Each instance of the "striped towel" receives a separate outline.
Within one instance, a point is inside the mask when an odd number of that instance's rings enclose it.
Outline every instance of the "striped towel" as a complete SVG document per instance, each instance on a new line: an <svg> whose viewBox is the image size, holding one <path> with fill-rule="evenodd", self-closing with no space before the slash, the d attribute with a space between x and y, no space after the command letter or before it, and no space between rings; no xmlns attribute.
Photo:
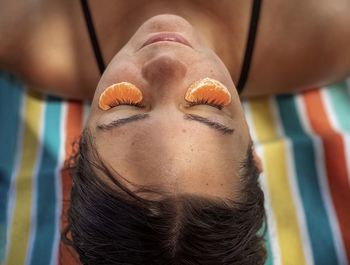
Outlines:
<svg viewBox="0 0 350 265"><path fill-rule="evenodd" d="M268 221L268 230L266 234L266 243L269 256L266 264L301 265L347 265L350 259L350 80L325 88L315 89L296 95L266 97L243 102L244 109L257 150L263 160L264 172L261 176L261 183L265 192ZM64 162L72 153L72 142L78 139L89 110L88 103L69 101L36 93L9 73L0 71L0 263L8 265L23 265L78 264L77 258L70 248L60 242L60 230L66 224L65 215L68 206L71 178L63 168Z"/></svg>

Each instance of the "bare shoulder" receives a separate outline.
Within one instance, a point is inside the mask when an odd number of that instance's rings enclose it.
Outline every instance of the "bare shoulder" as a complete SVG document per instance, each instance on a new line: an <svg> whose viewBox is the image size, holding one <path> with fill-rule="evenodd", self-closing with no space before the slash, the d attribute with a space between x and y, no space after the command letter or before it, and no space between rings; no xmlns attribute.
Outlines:
<svg viewBox="0 0 350 265"><path fill-rule="evenodd" d="M2 69L5 67L6 63L9 58L8 53L10 50L11 46L19 31L22 27L24 21L17 18L23 17L26 9L24 1L1 0L1 4L2 8L0 8L0 66Z"/></svg>
<svg viewBox="0 0 350 265"><path fill-rule="evenodd" d="M253 59L247 83L243 95L250 96L285 93L331 83L342 79L350 74L350 0L295 0L291 1L277 0L264 0L263 3ZM8 70L16 74L32 86L42 91L66 97L91 99L94 89L100 77L88 36L79 1L39 0L0 0L4 8L0 8L0 68ZM117 27L105 27L106 23L113 25L120 25L110 20L116 17L114 12L120 6L109 7L107 0L104 5L90 1L95 16L96 28L100 38L105 57L110 59L119 49L121 44L120 35L116 33ZM237 67L237 60L233 60L233 65ZM99 5L105 8L98 10Z"/></svg>
<svg viewBox="0 0 350 265"><path fill-rule="evenodd" d="M42 92L70 98L77 98L86 99L92 97L91 93L94 89L95 84L98 80L98 74L91 49L78 1L66 1L48 0L44 1L28 0L2 0L1 4L7 8L0 8L0 68L12 72L33 88Z"/></svg>
<svg viewBox="0 0 350 265"><path fill-rule="evenodd" d="M317 1L292 1L266 0L262 9L256 44L248 80L243 96L247 97L264 95L289 93L326 85L339 81L350 75L350 1L344 0L329 1L325 0Z"/></svg>

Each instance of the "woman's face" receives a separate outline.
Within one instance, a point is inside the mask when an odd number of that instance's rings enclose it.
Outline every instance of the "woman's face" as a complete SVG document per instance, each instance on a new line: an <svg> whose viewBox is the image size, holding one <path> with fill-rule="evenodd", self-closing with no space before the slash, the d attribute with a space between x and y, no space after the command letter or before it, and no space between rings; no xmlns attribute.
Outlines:
<svg viewBox="0 0 350 265"><path fill-rule="evenodd" d="M111 61L98 84L93 100L87 126L92 134L95 146L103 161L128 180L139 185L159 185L175 193L187 193L228 197L235 196L239 189L239 172L241 163L244 159L251 140L238 95L230 74L218 56L213 52L190 24L181 17L173 15L158 15L148 20L141 26L129 41L115 56ZM220 110L210 105L187 106L184 96L191 83L206 77L217 80L224 84L232 95L231 103ZM109 85L125 81L135 85L142 91L144 108L125 105L120 105L105 111L98 108L99 96ZM166 41L158 42L142 47L146 40L157 32L178 32L189 42L190 46L175 42ZM103 130L97 127L110 124L114 121L130 117L138 114L138 118L118 126L108 126L109 129ZM210 121L219 123L233 130L219 131L220 126L211 126L200 118L206 118ZM188 116L197 118L191 120Z"/></svg>

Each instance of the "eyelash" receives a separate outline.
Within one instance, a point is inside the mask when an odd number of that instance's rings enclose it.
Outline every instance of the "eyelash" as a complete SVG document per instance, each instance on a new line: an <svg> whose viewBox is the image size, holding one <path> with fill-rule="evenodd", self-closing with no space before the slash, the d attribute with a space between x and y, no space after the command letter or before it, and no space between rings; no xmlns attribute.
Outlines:
<svg viewBox="0 0 350 265"><path fill-rule="evenodd" d="M215 100L208 101L210 100L206 99L202 99L200 100L199 100L195 102L188 102L188 107L191 107L197 105L208 105L216 108L220 110L222 110L223 106L223 104L219 102L218 104Z"/></svg>
<svg viewBox="0 0 350 265"><path fill-rule="evenodd" d="M140 108L144 108L145 106L140 103L136 103L128 100L118 100L118 102L115 106L123 105L127 105L134 106Z"/></svg>
<svg viewBox="0 0 350 265"><path fill-rule="evenodd" d="M210 101L207 99L201 99L201 100L194 102L187 102L187 107L191 107L197 105L208 105L216 108L222 111L223 105L222 103L216 103L215 100ZM131 101L125 100L122 100L117 102L119 103L115 106L123 105L127 105L134 106L140 108L144 108L145 106L140 103L136 103Z"/></svg>

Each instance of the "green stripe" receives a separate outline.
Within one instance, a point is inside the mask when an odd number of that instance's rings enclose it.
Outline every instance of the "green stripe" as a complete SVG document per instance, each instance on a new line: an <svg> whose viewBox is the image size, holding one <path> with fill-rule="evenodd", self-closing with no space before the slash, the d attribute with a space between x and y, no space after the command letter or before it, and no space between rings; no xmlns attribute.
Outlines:
<svg viewBox="0 0 350 265"><path fill-rule="evenodd" d="M4 72L0 72L0 123L3 127L0 131L0 264L5 260L5 251L7 242L8 220L8 211L10 195L10 188L12 172L14 171L17 146L17 142L18 134L22 121L20 118L20 112L22 104L23 95L22 91L23 87L22 83L21 83L10 74Z"/></svg>
<svg viewBox="0 0 350 265"><path fill-rule="evenodd" d="M273 261L272 250L271 246L270 239L268 231L268 226L265 234L264 236L264 240L267 253L267 261L266 259L265 265L273 265Z"/></svg>
<svg viewBox="0 0 350 265"><path fill-rule="evenodd" d="M335 112L337 121L342 131L350 132L350 96L347 89L347 84L344 82L330 86L326 91L327 95L329 95L330 101Z"/></svg>

